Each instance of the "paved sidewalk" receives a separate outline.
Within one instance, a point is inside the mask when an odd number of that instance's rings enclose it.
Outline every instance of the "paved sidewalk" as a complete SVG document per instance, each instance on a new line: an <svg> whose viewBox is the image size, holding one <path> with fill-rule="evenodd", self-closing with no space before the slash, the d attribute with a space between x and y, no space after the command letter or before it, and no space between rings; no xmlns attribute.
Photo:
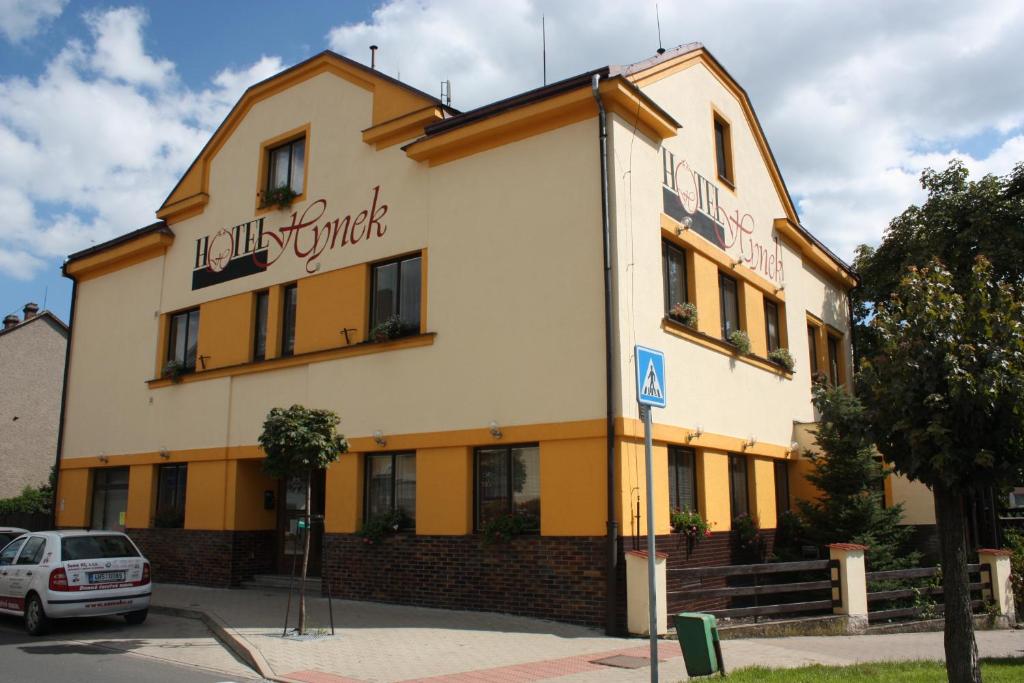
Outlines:
<svg viewBox="0 0 1024 683"><path fill-rule="evenodd" d="M557 679L561 683L573 681L647 681L649 669L620 669L597 664L593 661L618 654L647 657L647 640L610 638L594 630L557 623L490 613L467 612L334 600L336 635L302 641L281 637L287 595L266 591L209 589L158 583L153 594L154 605L204 611L223 624L227 636L253 652L264 676L308 683L430 681L434 683L490 681L508 683ZM729 670L752 665L790 667L813 663L848 664L864 661L943 658L942 633L915 633L886 635L732 640L723 642L723 656ZM1024 656L1024 631L994 631L977 633L982 656ZM659 648L662 681L686 680L685 670L677 642L662 641ZM328 628L327 600L318 597L308 600L311 625Z"/></svg>

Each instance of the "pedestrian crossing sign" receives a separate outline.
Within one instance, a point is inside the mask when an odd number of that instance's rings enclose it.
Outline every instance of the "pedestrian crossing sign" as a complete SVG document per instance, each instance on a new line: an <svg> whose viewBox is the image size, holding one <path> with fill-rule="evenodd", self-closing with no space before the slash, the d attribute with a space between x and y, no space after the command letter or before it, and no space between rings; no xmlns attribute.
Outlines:
<svg viewBox="0 0 1024 683"><path fill-rule="evenodd" d="M666 407L665 366L664 356L662 352L637 345L635 349L637 380L637 399L640 404L663 408Z"/></svg>

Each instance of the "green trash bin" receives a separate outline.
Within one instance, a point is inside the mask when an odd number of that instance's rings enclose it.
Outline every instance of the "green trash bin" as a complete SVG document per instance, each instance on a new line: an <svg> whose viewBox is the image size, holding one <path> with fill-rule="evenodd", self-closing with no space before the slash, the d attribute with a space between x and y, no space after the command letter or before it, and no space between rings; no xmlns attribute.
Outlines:
<svg viewBox="0 0 1024 683"><path fill-rule="evenodd" d="M688 676L704 676L716 673L724 674L724 664L722 660L716 618L711 614L684 612L676 615L675 622L677 635L683 654Z"/></svg>

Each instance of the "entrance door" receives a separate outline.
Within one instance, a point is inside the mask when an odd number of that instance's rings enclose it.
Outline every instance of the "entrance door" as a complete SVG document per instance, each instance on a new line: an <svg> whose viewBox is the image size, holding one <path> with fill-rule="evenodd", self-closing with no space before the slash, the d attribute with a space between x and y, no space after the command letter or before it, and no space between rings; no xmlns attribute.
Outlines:
<svg viewBox="0 0 1024 683"><path fill-rule="evenodd" d="M91 524L90 528L107 530L124 531L128 496L129 478L129 467L115 467L95 469L93 473L93 492Z"/></svg>
<svg viewBox="0 0 1024 683"><path fill-rule="evenodd" d="M296 576L300 575L304 540L303 533L311 532L308 576L320 576L321 566L325 488L325 471L321 470L313 473L311 497L312 530L302 529L300 523L305 518L305 478L293 477L281 481L279 488L279 499L283 504L279 505L277 571L281 574L291 574L294 568Z"/></svg>

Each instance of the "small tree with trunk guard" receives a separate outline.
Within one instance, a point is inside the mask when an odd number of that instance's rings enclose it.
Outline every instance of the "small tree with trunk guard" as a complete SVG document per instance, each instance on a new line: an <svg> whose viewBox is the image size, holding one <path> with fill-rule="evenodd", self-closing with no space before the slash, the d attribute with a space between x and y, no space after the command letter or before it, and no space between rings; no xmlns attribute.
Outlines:
<svg viewBox="0 0 1024 683"><path fill-rule="evenodd" d="M348 444L344 436L339 434L336 429L340 419L336 414L328 410L307 408L300 405L294 405L287 409L273 407L267 416L258 442L266 454L263 470L269 475L285 479L296 477L305 483L305 522L299 602L298 633L304 635L306 623L305 596L305 581L308 569L310 544L310 508L312 475L314 471L323 470L348 450Z"/></svg>
<svg viewBox="0 0 1024 683"><path fill-rule="evenodd" d="M981 678L968 589L965 499L991 487L1002 488L1016 483L1024 465L1024 293L1020 282L999 281L985 257L978 257L970 273L955 278L938 259L921 268L910 268L888 303L878 306L872 325L877 336L874 356L864 360L858 378L859 393L868 408L878 448L899 472L928 485L933 491L942 554L946 664L949 681L977 683Z"/></svg>

